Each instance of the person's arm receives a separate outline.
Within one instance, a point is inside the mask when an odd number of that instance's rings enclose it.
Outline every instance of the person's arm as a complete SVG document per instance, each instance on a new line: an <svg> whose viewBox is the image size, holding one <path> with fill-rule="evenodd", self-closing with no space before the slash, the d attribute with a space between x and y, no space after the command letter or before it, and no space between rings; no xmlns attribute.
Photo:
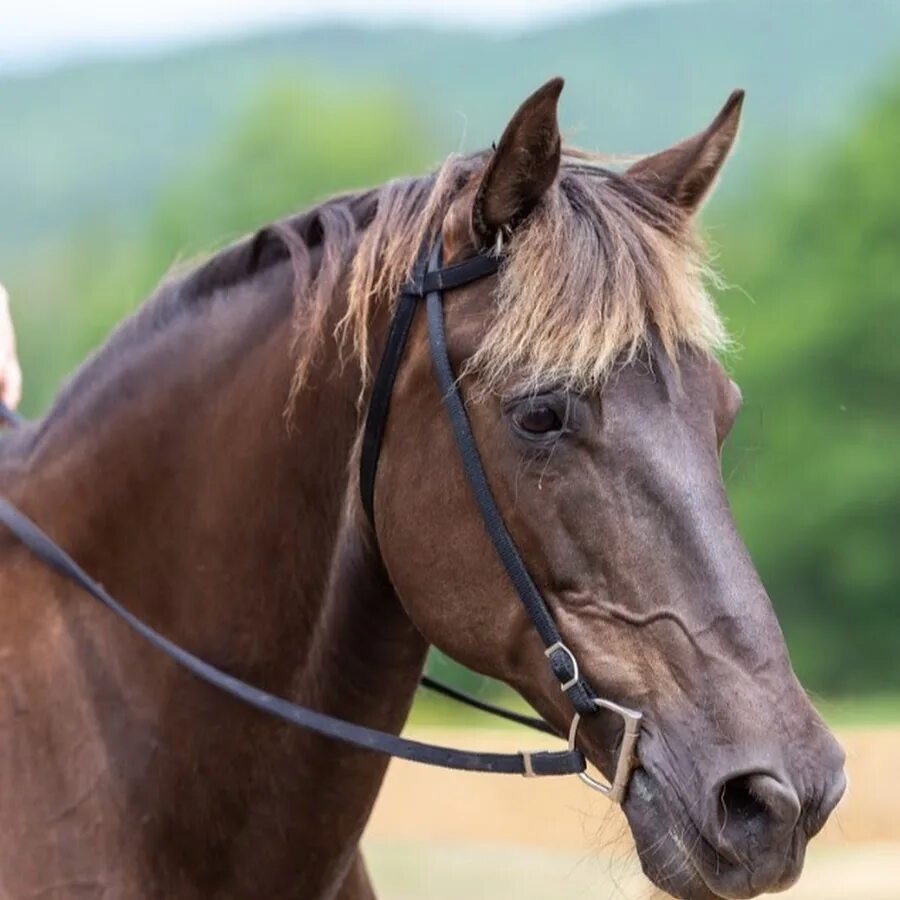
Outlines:
<svg viewBox="0 0 900 900"><path fill-rule="evenodd" d="M16 351L15 334L10 313L8 295L4 287L0 284L0 401L13 411L18 405L21 397L22 381L22 375Z"/></svg>

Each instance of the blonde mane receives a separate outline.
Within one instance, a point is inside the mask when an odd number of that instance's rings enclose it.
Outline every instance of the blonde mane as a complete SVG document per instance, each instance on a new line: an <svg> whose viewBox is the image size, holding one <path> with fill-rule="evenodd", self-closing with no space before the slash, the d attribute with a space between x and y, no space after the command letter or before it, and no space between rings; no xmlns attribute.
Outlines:
<svg viewBox="0 0 900 900"><path fill-rule="evenodd" d="M581 391L598 390L615 365L627 363L646 345L654 327L666 351L674 360L681 346L715 354L727 345L727 333L706 287L709 274L695 230L680 212L627 177L600 167L598 158L566 150L559 177L532 214L505 243L493 311L481 345L464 369L488 391L500 390L513 377L519 387L535 387L550 382ZM410 273L421 243L437 234L453 202L484 168L486 154L450 157L434 176L388 183L379 192L374 216L348 242L349 216L326 204L320 211L323 255L311 289L314 308L299 304L296 388L302 385L323 333L326 303L352 253L347 309L336 331L340 343L361 364L364 385L371 376L369 329L376 304L392 304ZM331 251L339 237L346 250Z"/></svg>

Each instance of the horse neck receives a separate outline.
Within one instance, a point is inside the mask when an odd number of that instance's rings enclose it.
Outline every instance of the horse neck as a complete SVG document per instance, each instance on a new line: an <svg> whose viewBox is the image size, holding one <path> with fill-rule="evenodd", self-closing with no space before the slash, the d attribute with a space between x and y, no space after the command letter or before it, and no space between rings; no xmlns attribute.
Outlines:
<svg viewBox="0 0 900 900"><path fill-rule="evenodd" d="M148 623L187 648L241 678L339 717L394 731L403 727L427 647L402 611L357 508L351 462L359 426L359 368L336 365L337 347L327 344L294 403L291 428L283 416L292 377L292 286L287 265L278 277L267 275L265 290L250 283L188 313L111 361L109 376L95 375L79 392L77 380L65 410L48 418L32 442L26 477L9 486L11 495L93 575ZM174 853L189 866L221 878L260 877L257 862L264 856L273 894L291 882L294 871L312 897L310 878L330 879L347 863L374 801L387 763L381 758L287 729L216 694L128 634L102 608L72 617L92 601L73 591L56 610L73 637L72 663L82 670L96 695L120 697L122 710L135 703L155 711L146 732L147 746L164 746L167 753L141 770L139 784L128 774L124 790L146 818L150 805L166 827L146 837L156 855ZM123 774L135 772L135 737L118 744L119 728L103 730L104 714L97 713L103 752ZM327 824L309 813L319 797L333 808ZM203 759L205 779L185 779ZM267 774L247 785L247 766ZM220 822L215 847L207 823Z"/></svg>

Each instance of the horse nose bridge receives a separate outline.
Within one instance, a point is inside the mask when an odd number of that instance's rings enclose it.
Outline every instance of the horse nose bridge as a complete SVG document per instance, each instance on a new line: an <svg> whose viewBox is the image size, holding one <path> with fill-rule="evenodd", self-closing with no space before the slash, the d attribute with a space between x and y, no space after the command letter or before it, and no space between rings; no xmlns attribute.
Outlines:
<svg viewBox="0 0 900 900"><path fill-rule="evenodd" d="M754 767L787 775L792 770L794 756L801 759L817 755L822 736L829 733L796 678L785 655L775 654L770 657L758 657L752 666L747 659L732 661L732 668L709 680L705 705L707 713L706 722L714 745L719 749L717 768L735 770L741 768Z"/></svg>
<svg viewBox="0 0 900 900"><path fill-rule="evenodd" d="M755 629L764 628L763 638L783 643L768 596L734 520L724 486L718 477L711 477L703 453L686 460L682 456L658 462L659 450L645 451L650 460L629 489L633 491L640 487L645 493L654 511L654 527L643 531L641 537L653 551L652 557L665 567L667 578L679 589L690 587L693 595L701 600L707 615L730 618L732 627L753 619Z"/></svg>
<svg viewBox="0 0 900 900"><path fill-rule="evenodd" d="M668 743L694 761L690 771L681 771L682 778L690 777L695 789L706 794L715 786L747 772L765 772L793 786L802 800L821 783L821 775L842 770L844 757L840 746L811 703L789 667L765 677L756 670L732 666L727 659L721 667L706 667L705 684L688 707L678 698L656 710L660 727L666 734Z"/></svg>

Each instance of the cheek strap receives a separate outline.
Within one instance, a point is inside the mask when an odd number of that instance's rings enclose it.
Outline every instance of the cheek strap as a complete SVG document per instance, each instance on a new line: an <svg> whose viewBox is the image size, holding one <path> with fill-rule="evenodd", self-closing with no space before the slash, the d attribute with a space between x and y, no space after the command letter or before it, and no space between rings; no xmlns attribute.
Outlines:
<svg viewBox="0 0 900 900"><path fill-rule="evenodd" d="M576 659L564 643L549 609L533 581L506 527L488 482L459 390L448 352L441 290L435 288L426 293L428 332L434 372L453 431L466 476L489 537L520 599L543 642L551 670L579 714L592 716L597 710L594 691L580 675ZM440 270L442 247L439 239L432 249L429 260L429 271Z"/></svg>

